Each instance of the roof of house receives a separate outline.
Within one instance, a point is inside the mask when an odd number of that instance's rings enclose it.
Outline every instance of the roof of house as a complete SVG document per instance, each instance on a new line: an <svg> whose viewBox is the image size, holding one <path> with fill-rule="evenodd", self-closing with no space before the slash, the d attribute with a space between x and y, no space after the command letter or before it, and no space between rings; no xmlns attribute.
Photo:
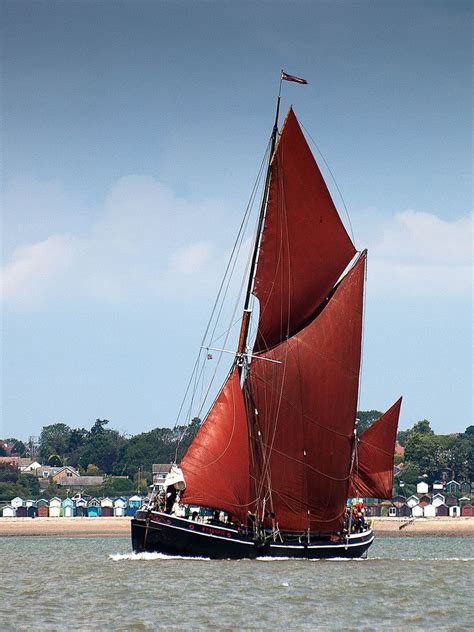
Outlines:
<svg viewBox="0 0 474 632"><path fill-rule="evenodd" d="M396 442L395 447L395 454L402 456L404 456L405 450L406 449L402 446L400 444L397 440Z"/></svg>
<svg viewBox="0 0 474 632"><path fill-rule="evenodd" d="M166 463L168 464L152 464L152 472L153 474L157 474L161 473L166 474L171 470L172 464L170 463Z"/></svg>
<svg viewBox="0 0 474 632"><path fill-rule="evenodd" d="M102 484L104 479L103 476L76 476L74 477L61 479L58 484L65 487L84 487L100 485Z"/></svg>

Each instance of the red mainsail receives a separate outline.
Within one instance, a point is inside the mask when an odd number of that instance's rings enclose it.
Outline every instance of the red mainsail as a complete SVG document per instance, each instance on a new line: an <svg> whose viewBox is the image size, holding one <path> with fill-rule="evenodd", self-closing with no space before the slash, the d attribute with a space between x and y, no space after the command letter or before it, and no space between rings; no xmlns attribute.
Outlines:
<svg viewBox="0 0 474 632"><path fill-rule="evenodd" d="M184 502L224 510L242 522L246 522L248 508L249 482L249 445L247 415L240 384L238 370L234 369L227 380L203 424L180 464L184 474L187 487L184 494Z"/></svg>
<svg viewBox="0 0 474 632"><path fill-rule="evenodd" d="M392 496L393 478L393 461L398 423L402 399L401 397L393 406L368 428L360 434L357 451L357 455L354 465L349 492L349 497L364 497L386 499L390 500Z"/></svg>
<svg viewBox="0 0 474 632"><path fill-rule="evenodd" d="M292 109L288 113L272 162L269 195L253 293L258 297L260 304L260 318L254 351L265 351L298 332L312 320L317 309L329 294L338 279L353 257L356 251L340 219L325 183Z"/></svg>
<svg viewBox="0 0 474 632"><path fill-rule="evenodd" d="M309 325L287 340L252 361L247 382L254 420L253 443L257 457L257 469L253 472L257 498L266 498L266 509L273 512L280 529L294 531L337 531L342 525L346 502L353 445L353 431L356 414L359 380L366 253L364 252L337 287L321 312Z"/></svg>

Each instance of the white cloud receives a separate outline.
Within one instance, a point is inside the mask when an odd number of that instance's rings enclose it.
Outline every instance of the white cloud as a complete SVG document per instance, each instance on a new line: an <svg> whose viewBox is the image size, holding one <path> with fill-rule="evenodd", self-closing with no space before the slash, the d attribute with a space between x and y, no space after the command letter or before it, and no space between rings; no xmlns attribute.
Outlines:
<svg viewBox="0 0 474 632"><path fill-rule="evenodd" d="M21 232L16 235L16 247L10 243L11 256L2 270L3 300L6 305L24 309L43 304L45 299L68 300L75 297L111 302L151 298L176 299L214 296L223 272L239 219L235 211L226 208L220 201L211 199L194 201L176 195L170 188L151 177L129 176L121 179L112 186L101 209L82 209L79 228L75 211L79 206L77 199L54 186L44 187L37 197L4 196L6 217L20 213L27 227L28 215L41 225L36 243L25 244L33 235L25 229L23 244ZM387 219L372 211L360 214L355 223L369 249L369 289L381 294L386 291L413 292L435 295L469 292L471 286L472 244L472 222L469 216L448 222L430 213L405 210ZM44 237L44 230L58 222L64 233ZM235 276L243 275L244 261L239 261ZM228 218L235 218L232 226Z"/></svg>
<svg viewBox="0 0 474 632"><path fill-rule="evenodd" d="M32 245L19 247L14 252L9 263L1 270L1 281L2 297L4 301L26 307L36 303L38 299L48 293L59 280L64 276L76 254L77 240L71 236L63 235L53 235L45 240Z"/></svg>
<svg viewBox="0 0 474 632"><path fill-rule="evenodd" d="M212 243L208 241L201 241L178 249L171 257L171 264L173 269L177 272L189 274L202 270L204 264L205 264L212 258L213 247Z"/></svg>
<svg viewBox="0 0 474 632"><path fill-rule="evenodd" d="M466 292L470 291L472 280L472 216L465 216L453 221L446 221L433 214L411 210L396 213L390 220L380 223L374 231L373 223L370 228L369 253L369 283L378 289L395 290L403 292L419 292L423 294L440 295Z"/></svg>
<svg viewBox="0 0 474 632"><path fill-rule="evenodd" d="M112 186L102 209L89 210L89 227L75 235L53 235L32 245L17 247L3 269L3 299L6 305L24 308L42 304L43 299L54 291L58 297L91 297L95 300L113 302L138 297L180 297L185 290L187 295L212 293L216 290L225 262L225 250L232 238L232 231L227 231L226 210L217 200L201 200L196 203L177 196L166 186L150 177L130 176L121 179ZM23 215L48 214L48 204L43 195L38 203L33 199L24 201ZM211 233L221 247L217 248L210 238ZM74 200L70 200L70 208L75 208ZM6 209L7 214L15 209Z"/></svg>

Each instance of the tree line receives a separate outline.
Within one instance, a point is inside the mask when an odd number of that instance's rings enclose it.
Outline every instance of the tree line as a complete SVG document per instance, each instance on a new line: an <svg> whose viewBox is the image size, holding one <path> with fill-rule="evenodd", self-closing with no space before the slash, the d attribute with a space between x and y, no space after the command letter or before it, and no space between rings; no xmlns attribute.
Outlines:
<svg viewBox="0 0 474 632"><path fill-rule="evenodd" d="M150 483L152 478L151 467L153 463L164 463L179 462L185 453L201 425L200 418L194 418L188 426L178 426L174 428L156 428L150 431L128 437L109 427L108 419L97 419L90 429L72 428L63 422L44 426L40 435L36 458L44 465L71 465L85 475L125 476L134 482L140 470L144 486ZM454 479L460 481L474 481L474 426L467 427L464 433L441 435L435 434L426 419L415 423L411 429L398 431L397 440L405 449L404 457L395 454L395 463L403 462L403 470L395 480L395 490L413 493L416 482L423 479L432 484L435 480ZM9 488L13 485L31 495L36 487L34 481L7 471L4 476L0 474L0 483ZM359 434L383 414L376 410L357 412ZM19 440L12 438L5 441L13 446L12 453L22 457L28 455L28 446Z"/></svg>

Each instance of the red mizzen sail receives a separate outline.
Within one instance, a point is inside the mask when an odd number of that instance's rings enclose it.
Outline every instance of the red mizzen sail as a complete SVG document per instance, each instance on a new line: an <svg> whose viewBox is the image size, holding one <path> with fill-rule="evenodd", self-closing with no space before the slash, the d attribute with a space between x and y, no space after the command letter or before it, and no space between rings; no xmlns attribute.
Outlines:
<svg viewBox="0 0 474 632"><path fill-rule="evenodd" d="M242 522L246 522L248 506L249 482L249 448L247 415L237 369L234 369L214 403L212 408L180 464L187 485L183 500L188 504L195 504L224 510Z"/></svg>
<svg viewBox="0 0 474 632"><path fill-rule="evenodd" d="M393 406L368 428L360 434L357 453L357 458L354 464L349 492L349 497L364 497L386 499L390 500L392 496L393 478L393 461L398 423L402 399L401 397Z"/></svg>
<svg viewBox="0 0 474 632"><path fill-rule="evenodd" d="M253 293L258 297L260 304L260 318L254 351L265 351L298 332L311 321L315 313L355 254L355 249L340 219L325 183L292 109L288 113L272 162L270 188Z"/></svg>
<svg viewBox="0 0 474 632"><path fill-rule="evenodd" d="M281 530L298 531L337 531L342 525L348 490L353 442L353 433L357 404L361 350L363 298L366 256L364 251L354 266L339 284L316 319L288 340L261 354L251 364L247 382L254 409L254 423L253 440L258 466L253 474L257 497L266 497L266 509L275 513L275 519ZM264 361L264 358L278 360L281 364Z"/></svg>

